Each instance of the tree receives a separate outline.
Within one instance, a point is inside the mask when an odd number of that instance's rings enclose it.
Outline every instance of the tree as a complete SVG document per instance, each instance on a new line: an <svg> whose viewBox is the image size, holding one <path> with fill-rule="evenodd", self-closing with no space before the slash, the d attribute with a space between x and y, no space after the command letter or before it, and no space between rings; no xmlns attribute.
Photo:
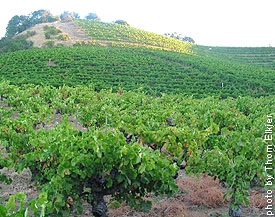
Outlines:
<svg viewBox="0 0 275 217"><path fill-rule="evenodd" d="M27 36L23 35L13 38L9 38L5 37L0 40L0 54L2 53L15 51L20 50L27 50L32 48L33 46L33 42L28 40L27 41Z"/></svg>
<svg viewBox="0 0 275 217"><path fill-rule="evenodd" d="M15 15L17 16L12 17L8 24L6 28L6 32L5 37L11 38L12 37L21 32L22 32L31 26L31 24L28 16L21 16Z"/></svg>
<svg viewBox="0 0 275 217"><path fill-rule="evenodd" d="M84 17L88 20L93 20L100 21L101 20L96 13L90 13L86 16Z"/></svg>
<svg viewBox="0 0 275 217"><path fill-rule="evenodd" d="M17 15L11 18L6 28L6 37L10 38L14 36L19 33L20 33L33 26L40 23L49 22L53 22L58 20L58 17L54 16L48 11L42 9L42 10L35 11L33 12L27 16L23 15L19 16Z"/></svg>
<svg viewBox="0 0 275 217"><path fill-rule="evenodd" d="M80 17L78 13L74 12L73 11L74 18L79 19Z"/></svg>
<svg viewBox="0 0 275 217"><path fill-rule="evenodd" d="M195 43L195 41L190 37L185 36L185 37L180 40L184 41L192 43Z"/></svg>
<svg viewBox="0 0 275 217"><path fill-rule="evenodd" d="M64 13L60 15L60 18L62 22L67 22L71 21L75 18L75 14L73 12L65 11L64 12Z"/></svg>
<svg viewBox="0 0 275 217"><path fill-rule="evenodd" d="M122 20L116 20L114 23L122 25L130 26L126 21Z"/></svg>
<svg viewBox="0 0 275 217"><path fill-rule="evenodd" d="M29 15L32 26L33 25L40 24L38 23L53 22L58 21L60 18L57 16L53 16L50 12L50 11L42 9L40 10L38 10L33 12Z"/></svg>
<svg viewBox="0 0 275 217"><path fill-rule="evenodd" d="M172 33L164 33L164 35L169 37L183 41L185 41L191 43L195 43L195 41L190 37L186 36L182 37L182 34L176 33L178 32L174 32Z"/></svg>

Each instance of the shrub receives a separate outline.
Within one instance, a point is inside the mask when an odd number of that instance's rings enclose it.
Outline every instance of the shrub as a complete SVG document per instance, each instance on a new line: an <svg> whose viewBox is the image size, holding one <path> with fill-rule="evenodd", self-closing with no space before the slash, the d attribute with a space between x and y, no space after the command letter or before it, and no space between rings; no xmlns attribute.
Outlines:
<svg viewBox="0 0 275 217"><path fill-rule="evenodd" d="M45 25L43 28L43 29L45 32L50 34L51 35L57 35L62 32L61 30L56 28L57 27Z"/></svg>
<svg viewBox="0 0 275 217"><path fill-rule="evenodd" d="M55 43L55 42L51 40L52 41L48 41L43 44L44 49L45 48L49 48L54 47Z"/></svg>
<svg viewBox="0 0 275 217"><path fill-rule="evenodd" d="M50 33L48 32L46 32L45 35L45 39L50 39L51 37Z"/></svg>
<svg viewBox="0 0 275 217"><path fill-rule="evenodd" d="M33 42L26 39L28 38L24 35L22 35L14 38L8 38L6 37L1 39L0 42L0 53L10 52L20 50L27 50L32 48L33 46Z"/></svg>
<svg viewBox="0 0 275 217"><path fill-rule="evenodd" d="M63 33L64 34L61 34L59 35L58 40L67 41L69 40L69 36L68 35Z"/></svg>
<svg viewBox="0 0 275 217"><path fill-rule="evenodd" d="M43 28L44 32L45 31L49 30L50 27L47 25L46 24Z"/></svg>
<svg viewBox="0 0 275 217"><path fill-rule="evenodd" d="M27 31L26 36L28 38L33 36L36 35L36 31Z"/></svg>
<svg viewBox="0 0 275 217"><path fill-rule="evenodd" d="M62 43L58 43L57 42L56 47L64 47L64 44Z"/></svg>

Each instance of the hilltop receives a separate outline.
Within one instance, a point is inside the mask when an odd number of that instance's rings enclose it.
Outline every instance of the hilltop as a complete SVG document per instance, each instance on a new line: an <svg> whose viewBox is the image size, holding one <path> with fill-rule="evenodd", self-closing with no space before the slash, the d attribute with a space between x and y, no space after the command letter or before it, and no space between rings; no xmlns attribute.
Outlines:
<svg viewBox="0 0 275 217"><path fill-rule="evenodd" d="M59 46L72 46L76 44L85 44L107 46L112 46L115 44L118 46L126 46L130 45L160 49L173 51L190 54L216 58L237 63L275 68L275 48L271 47L217 47L196 45L172 38L154 33L131 27L127 25L122 25L114 23L109 23L93 20L76 19L68 22L64 22L58 21L46 23L40 23L24 31L16 36L16 37L30 34L28 33L33 31L34 35L28 37L28 41L33 42L33 46L40 48ZM46 34L45 27L50 27L55 28L60 31L57 35L46 38L45 35Z"/></svg>
<svg viewBox="0 0 275 217"><path fill-rule="evenodd" d="M36 33L32 36L28 37L28 40L32 41L34 47L43 48L48 41L54 41L56 45L57 44L59 43L59 45L63 44L65 46L73 46L76 42L81 41L91 41L91 40L85 33L76 23L72 22L63 22L57 21L55 22L45 23L41 23L34 26L26 30L19 34L18 35L18 36L27 34L27 32L34 32ZM43 29L46 27L53 27L60 31L57 35L56 37L51 36L48 40L45 36L46 31ZM60 34L64 34L68 36L67 40L60 40L58 39L58 35L62 35Z"/></svg>
<svg viewBox="0 0 275 217"><path fill-rule="evenodd" d="M52 41L52 46L56 45L61 46L72 46L75 44L97 44L107 46L111 44L126 45L130 45L168 50L191 54L193 53L190 48L194 45L190 43L185 42L150 32L119 24L90 20L83 20L78 19L68 22L57 21L48 23L40 23L24 31L16 36L15 37L26 35L30 32L34 32L32 36L28 37L28 40L33 42L33 47L43 48L47 47ZM47 37L47 29L52 28L51 31L59 31Z"/></svg>
<svg viewBox="0 0 275 217"><path fill-rule="evenodd" d="M230 62L227 55L222 55L214 49L196 45L124 25L88 20L75 19L74 21L66 22L57 21L49 23L40 23L20 33L16 37L27 35L27 41L33 41L34 49L6 53L0 56L0 77L10 80L12 84L31 83L38 84L45 83L50 85L59 86L65 84L72 86L80 84L93 84L96 90L112 88L114 92L121 88L128 90L133 90L142 87L145 92L156 95L167 93L192 95L200 98L210 95L222 97L255 96L266 96L275 92L272 78L275 77L275 69L258 67L254 64L250 65ZM224 53L228 54L225 49L223 49Z"/></svg>

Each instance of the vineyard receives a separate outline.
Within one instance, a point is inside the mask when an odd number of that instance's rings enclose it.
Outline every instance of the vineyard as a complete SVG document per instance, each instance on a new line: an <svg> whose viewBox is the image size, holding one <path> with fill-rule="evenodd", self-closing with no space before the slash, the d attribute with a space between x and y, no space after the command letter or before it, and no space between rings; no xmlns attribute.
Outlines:
<svg viewBox="0 0 275 217"><path fill-rule="evenodd" d="M129 26L112 23L107 23L98 21L88 20L82 20L78 19L74 21L81 27L81 28L85 30L88 35L94 40L110 41L119 42L126 43L124 42L136 44L157 46L158 47L170 49L174 51L180 52L188 54L192 54L191 47L193 46L191 43L185 42L164 36L154 33L134 28Z"/></svg>
<svg viewBox="0 0 275 217"><path fill-rule="evenodd" d="M83 216L84 204L88 204L91 211L85 216L108 217L112 208L128 206L143 212L143 217L152 217L150 210L155 205L150 198L173 198L178 202L188 200L185 196L190 189L184 189L184 177L201 176L223 187L220 192L210 184L190 183L189 188L205 190L194 197L187 194L195 209L214 208L206 203L209 201L226 207L226 213L206 216L248 216L245 208L256 201L251 200L251 189L262 200L266 191L265 183L271 174L265 168L268 159L269 166L274 168L275 156L270 154L271 144L263 139L268 117L274 117L275 70L274 65L274 48L233 48L200 46L123 25L96 21L76 19L68 24L58 23L40 27L43 39L70 40L71 47L33 48L0 54L0 187L15 185L8 168L24 175L28 170L31 177L29 182L39 193L33 198L28 198L22 191L12 195L3 189L0 196L0 217L50 216L59 217ZM164 214L174 210L162 205L166 208L154 216L172 217L180 216L189 217L185 208L180 205L174 205L181 211L176 214ZM267 203L264 197L265 203L256 204L262 209ZM76 34L69 31L72 27ZM197 214L189 216L203 217ZM80 35L83 40L77 40ZM2 197L2 192L7 193Z"/></svg>
<svg viewBox="0 0 275 217"><path fill-rule="evenodd" d="M275 48L273 47L220 47L198 46L194 46L193 48L194 52L197 52L203 55L209 56L212 57L224 59L228 61L231 61L245 64L261 66L264 67L275 68Z"/></svg>
<svg viewBox="0 0 275 217"><path fill-rule="evenodd" d="M262 137L266 114L274 115L274 106L271 102L274 97L257 98L246 97L230 98L223 100L211 97L200 99L195 99L181 95L164 95L160 97L148 96L141 91L135 92L120 90L116 93L106 90L95 92L93 86L60 87L27 85L13 86L4 81L0 84L1 106L0 145L6 149L5 157L1 156L1 167L14 167L18 172L28 167L32 174L32 179L38 184L44 194L37 199L44 206L42 211L54 216L67 216L72 211L81 211L82 200L87 200L93 207L94 216L105 216L107 209L106 203L103 199L104 195L110 195L119 203L125 201L132 206L137 208L150 209L150 202L142 199L146 193L154 192L156 195L163 194L173 195L177 190L174 180L177 176L178 171L184 169L187 173L204 174L217 178L227 186L227 193L231 199L231 212L240 212L240 207L243 202L248 203L247 196L248 189L252 182L264 182L266 175L264 168L265 159L267 152ZM61 121L54 123L54 128L49 127L54 121L57 116ZM81 124L81 130L74 128L76 123ZM39 209L35 208L35 213L39 213Z"/></svg>
<svg viewBox="0 0 275 217"><path fill-rule="evenodd" d="M121 87L126 90L133 90L143 86L144 91L154 95L159 95L162 93L181 93L198 98L205 97L209 95L218 96L224 98L229 96L233 97L244 96L266 96L275 92L274 82L275 72L273 69L256 67L230 63L225 61L216 59L183 54L174 52L148 48L144 48L127 45L124 48L119 45L113 45L112 47L94 46L83 46L43 49L36 49L32 50L7 53L0 56L0 77L10 80L13 84L30 83L39 84L43 83L55 86L61 86L65 84L72 86L80 84L88 84L93 83L96 90L112 88L115 92Z"/></svg>

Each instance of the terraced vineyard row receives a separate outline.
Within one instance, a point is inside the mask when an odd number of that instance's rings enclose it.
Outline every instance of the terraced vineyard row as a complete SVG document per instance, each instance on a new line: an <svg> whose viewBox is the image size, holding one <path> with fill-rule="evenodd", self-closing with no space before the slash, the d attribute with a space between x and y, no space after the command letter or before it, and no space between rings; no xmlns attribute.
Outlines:
<svg viewBox="0 0 275 217"><path fill-rule="evenodd" d="M155 46L166 48L176 51L188 54L193 54L192 50L190 49L193 45L193 44L174 39L154 33L134 28L129 26L112 23L108 23L90 20L78 20L74 20L79 26L85 30L90 37L94 40L114 41L119 42L124 42L150 45Z"/></svg>
<svg viewBox="0 0 275 217"><path fill-rule="evenodd" d="M150 208L150 202L143 201L142 197L148 192L154 192L158 195L166 193L170 195L178 190L174 182L178 169L184 169L188 172L197 174L204 173L217 178L228 187L228 194L231 199L231 212L240 212L240 207L243 202L247 202L247 190L253 181L264 182L267 176L264 166L267 154L267 141L263 141L262 135L265 129L266 114L274 116L274 108L273 97L258 98L242 97L235 99L229 98L222 101L216 98L194 99L179 95L167 95L160 97L152 97L140 92L127 92L121 89L116 94L109 90L95 92L91 86L63 87L56 88L49 86L14 86L2 81L0 85L1 104L0 109L1 116L0 129L0 146L5 147L8 152L6 158L0 157L0 166L14 167L18 171L28 167L31 171L34 180L41 185L41 190L47 194L48 204L46 208L46 213L56 216L67 216L73 210L81 210L82 200L87 200L93 207L93 213L97 216L103 216L106 211L106 205L102 196L110 195L119 202L126 201L132 206L146 209ZM47 127L53 124L56 117L61 118L62 122L54 124L54 128ZM74 128L73 123L77 123L83 126L81 130ZM19 114L14 116L15 110ZM275 160L273 155L273 168Z"/></svg>
<svg viewBox="0 0 275 217"><path fill-rule="evenodd" d="M79 84L93 84L97 91L103 88L112 89L116 92L121 86L126 90L132 90L142 87L147 92L151 94L158 95L162 93L183 93L197 97L203 97L209 95L219 96L223 98L230 96L235 97L240 95L261 96L269 95L275 92L274 82L275 74L275 70L230 63L212 58L208 58L189 55L173 52L154 49L144 48L127 45L120 47L121 45L114 44L113 47L91 46L87 46L44 49L37 49L26 51L20 51L4 54L0 56L0 77L10 80L13 84L24 83L31 83L38 84L43 83L58 86L65 84L73 86Z"/></svg>
<svg viewBox="0 0 275 217"><path fill-rule="evenodd" d="M237 62L245 64L261 66L265 67L269 67L275 69L275 48L273 47L220 47L198 46L196 46L192 48L194 51L207 56L225 59L224 60Z"/></svg>

